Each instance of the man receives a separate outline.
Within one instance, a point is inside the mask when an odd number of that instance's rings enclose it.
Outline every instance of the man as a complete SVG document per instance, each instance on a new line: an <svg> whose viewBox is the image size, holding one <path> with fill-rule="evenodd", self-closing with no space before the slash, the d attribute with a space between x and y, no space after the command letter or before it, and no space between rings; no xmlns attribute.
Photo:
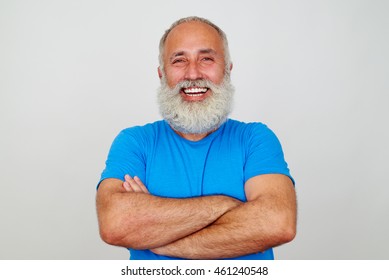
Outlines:
<svg viewBox="0 0 389 280"><path fill-rule="evenodd" d="M272 247L291 241L295 237L296 225L296 206L294 186L279 142L271 130L261 123L243 123L227 118L231 108L233 88L230 82L231 67L227 39L223 31L208 20L196 17L180 19L165 33L160 42L160 66L157 70L162 83L158 95L160 110L164 120L142 126L125 129L116 138L110 150L97 192L97 207L101 238L107 243L128 248L132 259L273 259Z"/></svg>

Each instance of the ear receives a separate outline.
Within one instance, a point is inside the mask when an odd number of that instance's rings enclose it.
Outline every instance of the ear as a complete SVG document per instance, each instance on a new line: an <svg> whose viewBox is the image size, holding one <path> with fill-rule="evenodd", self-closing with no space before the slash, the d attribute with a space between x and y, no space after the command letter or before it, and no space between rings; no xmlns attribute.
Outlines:
<svg viewBox="0 0 389 280"><path fill-rule="evenodd" d="M160 68L159 66L158 68L158 75L160 79L162 78L163 74L161 69Z"/></svg>

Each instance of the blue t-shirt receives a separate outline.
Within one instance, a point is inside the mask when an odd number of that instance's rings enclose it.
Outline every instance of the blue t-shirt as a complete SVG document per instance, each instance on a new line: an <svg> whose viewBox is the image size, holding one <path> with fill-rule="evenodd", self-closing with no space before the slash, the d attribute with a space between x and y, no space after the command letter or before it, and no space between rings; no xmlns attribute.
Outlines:
<svg viewBox="0 0 389 280"><path fill-rule="evenodd" d="M183 138L173 131L166 121L158 121L150 124L124 129L115 139L111 147L106 163L106 167L101 176L101 181L107 178L116 178L124 181L124 175L138 176L146 186L151 194L162 197L177 198L183 198L212 195L224 195L236 198L242 201L247 201L244 190L244 185L247 180L255 176L263 174L283 174L291 178L280 143L274 133L266 125L259 123L245 123L229 119L218 129L200 141L190 141ZM157 255L148 250L130 250L131 259L175 259L169 257ZM270 249L264 252L240 257L235 259L273 259L273 251Z"/></svg>

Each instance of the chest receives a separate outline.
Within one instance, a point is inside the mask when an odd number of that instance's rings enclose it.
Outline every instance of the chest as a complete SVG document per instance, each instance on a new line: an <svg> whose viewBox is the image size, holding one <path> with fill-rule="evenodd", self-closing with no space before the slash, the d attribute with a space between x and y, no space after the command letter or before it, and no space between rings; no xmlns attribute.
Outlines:
<svg viewBox="0 0 389 280"><path fill-rule="evenodd" d="M245 201L244 186L244 174L245 154L241 145L235 144L228 141L211 141L208 143L197 145L172 141L170 142L157 141L152 151L147 157L146 170L146 183L150 192L159 196L180 198L210 195L227 195Z"/></svg>

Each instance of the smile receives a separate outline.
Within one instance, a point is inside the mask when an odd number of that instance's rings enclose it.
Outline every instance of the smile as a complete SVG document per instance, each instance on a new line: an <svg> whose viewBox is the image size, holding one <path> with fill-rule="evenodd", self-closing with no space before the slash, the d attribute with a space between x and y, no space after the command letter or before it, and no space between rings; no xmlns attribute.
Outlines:
<svg viewBox="0 0 389 280"><path fill-rule="evenodd" d="M186 95L193 96L199 96L205 94L208 90L208 88L204 87L191 87L187 88L183 88L182 90Z"/></svg>

